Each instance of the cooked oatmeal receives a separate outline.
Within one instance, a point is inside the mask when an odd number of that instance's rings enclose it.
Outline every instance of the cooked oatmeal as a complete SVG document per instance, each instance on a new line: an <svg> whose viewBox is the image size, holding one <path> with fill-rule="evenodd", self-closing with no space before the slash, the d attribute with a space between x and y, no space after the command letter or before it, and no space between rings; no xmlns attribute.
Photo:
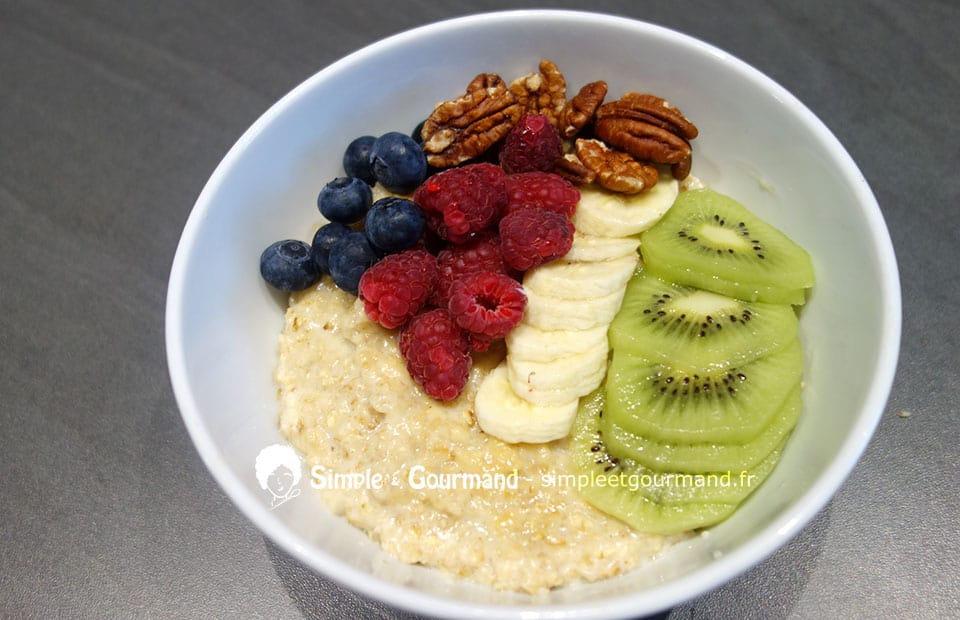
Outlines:
<svg viewBox="0 0 960 620"><path fill-rule="evenodd" d="M595 581L628 571L659 551L667 539L640 533L582 501L572 486L551 483L551 476L570 473L567 439L543 445L510 445L484 434L475 423L472 410L476 390L483 377L499 362L503 349L476 356L467 387L457 399L444 404L427 397L411 379L397 350L396 334L368 320L358 299L337 289L326 276L313 289L292 295L280 341L276 379L281 406L280 430L305 456L309 466L327 488L318 491L333 513L344 516L401 561L430 566L504 590L538 592L580 580ZM346 477L357 477L353 484L343 484Z"/></svg>

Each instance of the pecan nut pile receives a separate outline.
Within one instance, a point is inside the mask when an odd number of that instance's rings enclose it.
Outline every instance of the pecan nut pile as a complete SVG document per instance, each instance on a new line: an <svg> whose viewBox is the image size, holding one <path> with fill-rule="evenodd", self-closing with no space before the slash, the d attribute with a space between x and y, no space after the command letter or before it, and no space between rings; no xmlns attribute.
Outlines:
<svg viewBox="0 0 960 620"><path fill-rule="evenodd" d="M586 84L568 101L566 94L566 80L555 63L543 58L536 72L519 77L508 85L500 76L490 73L478 74L459 98L439 104L425 121L421 133L428 164L438 168L447 168L475 159L500 143L524 114L544 115L567 142L566 153L556 160L554 172L578 185L597 183L612 191L631 194L649 190L659 179L659 167L669 166L673 177L681 181L689 175L692 161L691 141L698 136L698 129L678 108L656 95L630 92L615 101L604 103L607 93L607 82L596 81Z"/></svg>
<svg viewBox="0 0 960 620"><path fill-rule="evenodd" d="M480 74L473 79L468 86L465 94L457 99L439 104L425 121L420 134L429 165L440 168L452 167L476 157L501 140L518 121L524 110L505 83L497 74Z"/></svg>

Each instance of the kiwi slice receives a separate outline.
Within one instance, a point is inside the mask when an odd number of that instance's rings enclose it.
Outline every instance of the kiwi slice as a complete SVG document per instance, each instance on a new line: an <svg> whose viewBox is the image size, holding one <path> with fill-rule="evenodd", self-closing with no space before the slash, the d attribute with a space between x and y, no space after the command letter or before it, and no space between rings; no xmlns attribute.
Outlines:
<svg viewBox="0 0 960 620"><path fill-rule="evenodd" d="M802 407L800 384L796 384L768 426L756 438L744 443L702 443L690 444L677 442L663 443L630 432L615 422L611 416L602 419L599 427L602 431L604 442L610 454L622 458L631 458L639 464L657 471L696 473L707 471L718 471L739 470L752 467L760 463L784 441L795 425Z"/></svg>
<svg viewBox="0 0 960 620"><path fill-rule="evenodd" d="M783 349L748 363L715 370L692 372L660 362L629 354L615 348L606 381L607 400L606 409L611 418L628 431L660 442L709 443L713 442L744 443L756 437L767 427L793 387L799 382L802 371L803 357L799 340L795 339Z"/></svg>
<svg viewBox="0 0 960 620"><path fill-rule="evenodd" d="M758 487L774 468L780 457L781 443L757 466L726 471L691 474L654 472L630 459L613 457L607 450L600 425L604 410L604 392L603 386L582 399L572 430L570 448L579 495L590 504L641 531L658 534L672 534L713 525L727 518L747 496Z"/></svg>
<svg viewBox="0 0 960 620"><path fill-rule="evenodd" d="M627 353L670 364L691 372L699 372L748 363L766 354L779 350L795 339L798 326L796 313L790 305L749 302L699 289L664 281L640 268L630 280L620 309L610 326L608 334L611 347Z"/></svg>
<svg viewBox="0 0 960 620"><path fill-rule="evenodd" d="M799 305L805 303L806 291L815 282L811 259L807 252L780 231L754 215L734 199L709 189L682 192L664 217L641 235L641 252L648 270L663 279L746 300Z"/></svg>

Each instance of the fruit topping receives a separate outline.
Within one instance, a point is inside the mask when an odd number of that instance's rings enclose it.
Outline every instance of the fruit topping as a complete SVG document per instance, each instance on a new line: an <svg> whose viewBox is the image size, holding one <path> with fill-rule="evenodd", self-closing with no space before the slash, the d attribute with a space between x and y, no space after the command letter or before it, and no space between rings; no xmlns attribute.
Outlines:
<svg viewBox="0 0 960 620"><path fill-rule="evenodd" d="M478 422L486 433L493 435L508 443L544 443L563 438L569 433L570 427L576 415L578 400L573 398L557 404L533 403L519 396L508 381L508 370L504 362L489 373L478 389L475 401L475 412Z"/></svg>
<svg viewBox="0 0 960 620"><path fill-rule="evenodd" d="M450 169L433 175L415 191L413 199L423 210L426 215L428 226L443 239L455 243L465 243L493 225L501 216L507 200L504 171L494 164L478 163Z"/></svg>
<svg viewBox="0 0 960 620"><path fill-rule="evenodd" d="M555 161L562 155L563 145L557 130L547 117L541 114L528 114L523 116L507 135L499 153L499 161L504 170L509 173L517 173L537 171L549 172L553 170Z"/></svg>
<svg viewBox="0 0 960 620"><path fill-rule="evenodd" d="M375 184L376 180L371 167L370 158L370 154L373 144L376 139L374 136L366 135L355 139L347 146L342 159L342 164L345 171L348 176L356 177L361 179L371 186Z"/></svg>
<svg viewBox="0 0 960 620"><path fill-rule="evenodd" d="M645 271L636 275L628 284L621 308L610 327L609 336L611 344L616 350L663 362L668 362L692 372L702 372L734 365L741 365L784 347L796 337L798 325L796 313L787 305L743 301L696 288L663 281Z"/></svg>
<svg viewBox="0 0 960 620"><path fill-rule="evenodd" d="M523 283L525 289L536 294L556 299L586 300L604 297L616 292L623 291L634 272L637 262L636 255L627 255L615 259L594 261L570 261L564 258L551 262L529 272L525 275Z"/></svg>
<svg viewBox="0 0 960 620"><path fill-rule="evenodd" d="M571 449L574 471L594 482L578 487L581 496L596 507L622 520L641 531L657 534L671 534L711 525L728 517L737 507L771 472L779 459L782 442L759 463L748 469L724 470L691 474L652 470L627 457L614 455L607 446L607 435L600 427L606 417L604 392L601 388L582 399L571 433ZM635 485L605 484L614 480L638 480L647 482Z"/></svg>
<svg viewBox="0 0 960 620"><path fill-rule="evenodd" d="M266 282L279 290L288 292L305 289L313 284L321 274L320 269L314 261L311 255L311 248L306 243L296 240L282 240L272 244L263 251L260 258L260 274Z"/></svg>
<svg viewBox="0 0 960 620"><path fill-rule="evenodd" d="M641 252L652 273L666 280L745 300L799 305L805 303L806 290L813 285L814 277L811 260L807 252L784 234L749 211L734 199L709 189L682 192L666 216L641 236Z"/></svg>
<svg viewBox="0 0 960 620"><path fill-rule="evenodd" d="M492 233L486 233L465 244L448 246L437 254L438 280L432 303L439 307L447 307L449 299L450 288L454 281L464 275L482 271L509 274L509 269L502 257L499 237Z"/></svg>
<svg viewBox="0 0 960 620"><path fill-rule="evenodd" d="M431 398L443 401L451 400L460 394L467 381L471 364L469 340L466 335L446 309L434 309L414 317L400 333L399 347L411 376Z"/></svg>
<svg viewBox="0 0 960 620"><path fill-rule="evenodd" d="M322 273L329 273L329 256L330 250L335 242L353 230L346 225L336 222L332 222L319 228L314 235L311 247L311 251L314 261L317 265Z"/></svg>
<svg viewBox="0 0 960 620"><path fill-rule="evenodd" d="M542 208L560 213L568 217L572 217L581 196L579 190L569 182L556 174L534 171L507 175L505 180L507 195L506 213L510 213L520 209L529 208Z"/></svg>
<svg viewBox="0 0 960 620"><path fill-rule="evenodd" d="M317 204L322 215L330 221L346 224L353 224L363 219L371 205L372 199L372 194L370 186L360 178L352 177L338 177L325 185L318 195Z"/></svg>
<svg viewBox="0 0 960 620"><path fill-rule="evenodd" d="M426 178L427 164L425 156L419 144L408 135L400 132L389 132L377 138L371 146L370 155L370 164L373 174L377 181L390 191L402 194L410 193Z"/></svg>
<svg viewBox="0 0 960 620"><path fill-rule="evenodd" d="M540 208L525 208L506 215L500 222L499 227L502 254L507 264L515 270L525 271L560 257L567 253L572 246L574 227L568 218L559 213Z"/></svg>
<svg viewBox="0 0 960 620"><path fill-rule="evenodd" d="M743 443L755 438L766 428L785 401L788 394L800 382L803 360L800 343L796 338L785 348L745 364L698 372L679 368L671 363L655 362L619 349L614 350L606 381L606 418L613 420L629 431L663 443L679 442L698 443Z"/></svg>
<svg viewBox="0 0 960 620"><path fill-rule="evenodd" d="M372 245L381 251L389 253L401 251L416 245L422 236L425 226L425 217L421 209L413 201L397 197L389 196L376 201L369 210L364 224L367 236Z"/></svg>
<svg viewBox="0 0 960 620"><path fill-rule="evenodd" d="M388 256L366 270L359 282L359 297L363 300L365 312L370 319L389 329L402 326L422 309L432 294L437 280L436 258L423 249L413 249Z"/></svg>
<svg viewBox="0 0 960 620"><path fill-rule="evenodd" d="M581 198L572 220L578 232L603 237L618 237L629 236L648 229L664 215L674 202L679 192L679 183L671 178L662 176L659 182L647 191L639 194L628 195L604 191L591 187L581 188Z"/></svg>
<svg viewBox="0 0 960 620"><path fill-rule="evenodd" d="M330 273L336 285L347 292L357 295L360 278L367 269L377 261L378 257L364 233L354 231L346 234L335 242L331 247L328 260Z"/></svg>
<svg viewBox="0 0 960 620"><path fill-rule="evenodd" d="M448 307L450 313L462 328L472 333L496 339L503 338L521 321L526 303L526 297L519 283L508 275L492 272L482 271L462 276L454 281L450 288L450 295Z"/></svg>
<svg viewBox="0 0 960 620"><path fill-rule="evenodd" d="M603 419L600 424L605 442L611 453L629 458L644 466L654 470L699 474L716 471L741 471L755 466L780 445L796 424L802 408L801 389L797 383L779 407L768 425L754 438L742 443L706 442L697 443L675 442L661 442L646 436L633 433L612 419Z"/></svg>
<svg viewBox="0 0 960 620"><path fill-rule="evenodd" d="M771 472L801 412L803 354L797 334L797 316L788 302L803 303L804 289L814 283L808 255L798 246L733 200L709 190L682 191L665 216L640 235L644 265L628 282L622 304L607 333L613 351L604 386L582 401L573 432L574 467L584 476L647 477L653 484L630 489L591 483L578 489L587 501L643 531L666 534L712 525L726 518ZM605 200L594 205L586 196L574 218L596 233L628 218L628 207ZM535 289L525 281L534 315L537 310ZM751 302L760 296L779 303ZM662 181L650 191L654 196L662 190Z"/></svg>

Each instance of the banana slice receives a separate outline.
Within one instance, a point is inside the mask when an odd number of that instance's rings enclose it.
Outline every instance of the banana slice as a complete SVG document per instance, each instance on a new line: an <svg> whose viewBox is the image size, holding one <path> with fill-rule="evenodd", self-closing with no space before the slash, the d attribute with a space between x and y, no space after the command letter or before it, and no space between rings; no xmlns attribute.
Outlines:
<svg viewBox="0 0 960 620"><path fill-rule="evenodd" d="M582 233L578 231L574 235L572 247L564 257L564 260L575 262L586 262L611 260L637 253L639 242L639 237L604 237Z"/></svg>
<svg viewBox="0 0 960 620"><path fill-rule="evenodd" d="M585 395L598 387L603 381L606 374L606 363L594 369L584 368L575 381L561 386L554 382L545 382L549 385L560 386L553 389L539 386L534 379L539 376L536 371L530 370L524 374L518 374L514 372L513 365L508 362L507 367L507 378L514 392L522 399L535 404L546 405L558 405ZM528 363L518 364L529 369Z"/></svg>
<svg viewBox="0 0 960 620"><path fill-rule="evenodd" d="M533 362L547 362L559 357L564 357L584 352L602 342L607 342L607 325L602 325L582 330L554 330L546 331L522 321L506 336L505 341L510 357Z"/></svg>
<svg viewBox="0 0 960 620"><path fill-rule="evenodd" d="M527 442L534 443L543 443L563 438L568 434L578 408L578 398L553 405L534 404L519 397L514 391L507 378L508 371L505 363L501 363L485 377L479 388L475 398L475 412L478 423L483 431L509 443Z"/></svg>
<svg viewBox="0 0 960 620"><path fill-rule="evenodd" d="M527 296L527 303L523 321L542 330L584 330L602 325L607 327L621 306L625 292L625 287L604 296L586 299L573 300L543 295L525 289Z"/></svg>
<svg viewBox="0 0 960 620"><path fill-rule="evenodd" d="M570 262L566 260L557 260L528 271L523 280L524 289L541 295L561 298L578 300L604 296L624 287L634 271L639 260L639 255L634 254L611 260L592 262Z"/></svg>
<svg viewBox="0 0 960 620"><path fill-rule="evenodd" d="M679 192L679 183L668 175L661 175L657 184L646 192L634 195L626 195L589 188L581 188L581 197L572 220L577 231L587 234L609 237L624 237L636 234L649 228L664 215L673 203Z"/></svg>
<svg viewBox="0 0 960 620"><path fill-rule="evenodd" d="M602 373L606 369L609 346L606 340L602 340L584 352L557 358L544 362L534 362L520 359L510 354L506 358L509 382L519 397L536 403L547 402L560 398L558 394L565 391L570 395L562 400L584 395L596 387L594 383L598 371ZM541 392L550 393L544 401Z"/></svg>

